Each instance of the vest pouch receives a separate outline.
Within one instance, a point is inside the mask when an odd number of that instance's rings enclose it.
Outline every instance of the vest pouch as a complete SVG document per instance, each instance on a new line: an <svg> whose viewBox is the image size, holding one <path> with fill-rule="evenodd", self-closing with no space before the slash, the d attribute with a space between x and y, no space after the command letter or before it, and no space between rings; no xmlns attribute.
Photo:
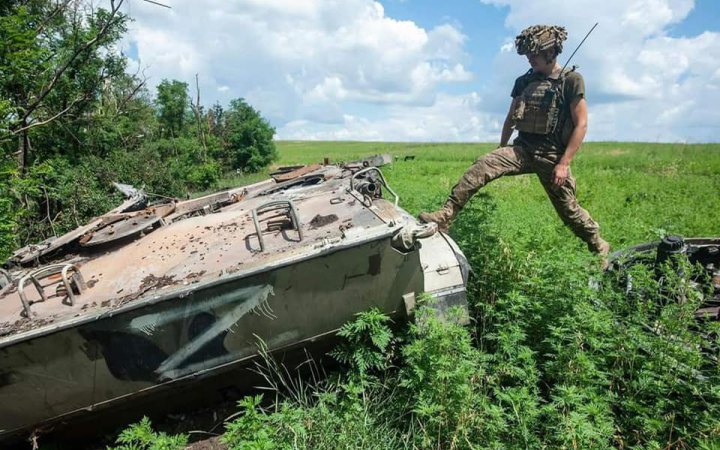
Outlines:
<svg viewBox="0 0 720 450"><path fill-rule="evenodd" d="M544 79L531 82L526 86L521 95L521 97L513 114L514 128L521 132L546 135L552 133L557 123L559 112L559 94L556 89L556 87L550 79Z"/></svg>

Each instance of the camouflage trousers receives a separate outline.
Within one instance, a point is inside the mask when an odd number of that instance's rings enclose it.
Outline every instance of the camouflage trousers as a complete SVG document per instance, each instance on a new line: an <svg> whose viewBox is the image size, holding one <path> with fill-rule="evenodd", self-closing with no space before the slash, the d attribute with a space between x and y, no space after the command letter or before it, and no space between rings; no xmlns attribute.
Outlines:
<svg viewBox="0 0 720 450"><path fill-rule="evenodd" d="M488 183L500 177L505 176L535 173L539 179L557 213L565 224L583 241L589 242L598 237L599 225L591 217L589 213L578 204L576 197L576 182L571 172L562 186L557 187L552 184L552 176L553 170L562 155L557 154L538 154L529 152L518 146L499 148L477 159L453 188L449 200L461 208L465 205L476 192Z"/></svg>

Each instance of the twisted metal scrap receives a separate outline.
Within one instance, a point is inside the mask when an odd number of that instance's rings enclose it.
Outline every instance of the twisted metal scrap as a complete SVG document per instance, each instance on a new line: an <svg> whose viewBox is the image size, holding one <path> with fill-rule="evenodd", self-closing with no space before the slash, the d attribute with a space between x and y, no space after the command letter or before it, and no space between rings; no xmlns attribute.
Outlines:
<svg viewBox="0 0 720 450"><path fill-rule="evenodd" d="M552 48L556 49L558 54L562 52L563 43L567 38L567 33L565 28L561 26L538 25L534 25L523 30L515 39L515 46L519 55L524 55L530 53L537 53Z"/></svg>

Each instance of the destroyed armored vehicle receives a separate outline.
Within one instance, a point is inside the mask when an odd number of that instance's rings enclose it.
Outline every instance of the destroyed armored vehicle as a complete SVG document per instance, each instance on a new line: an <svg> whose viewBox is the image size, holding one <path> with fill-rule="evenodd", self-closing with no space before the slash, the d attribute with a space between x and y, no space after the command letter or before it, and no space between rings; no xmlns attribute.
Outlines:
<svg viewBox="0 0 720 450"><path fill-rule="evenodd" d="M64 423L145 394L241 367L257 356L260 339L271 352L296 348L332 335L357 313L375 307L397 318L411 316L418 296L426 292L438 314L467 320L466 287L468 264L455 243L446 235L437 232L434 224L423 225L398 206L399 198L388 185L378 165L388 159L381 157L350 164L283 167L265 181L186 201L167 200L152 204L141 190L119 185L129 197L121 206L56 239L16 251L6 263L0 275L0 440L53 423Z"/></svg>
<svg viewBox="0 0 720 450"><path fill-rule="evenodd" d="M680 236L669 235L658 241L637 245L610 255L610 272L618 275L617 279L628 295L633 295L635 289L634 282L630 269L636 265L643 265L652 270L654 278L661 283L669 271L687 279L690 287L702 296L701 306L695 312L695 317L699 320L720 320L720 238L684 238Z"/></svg>

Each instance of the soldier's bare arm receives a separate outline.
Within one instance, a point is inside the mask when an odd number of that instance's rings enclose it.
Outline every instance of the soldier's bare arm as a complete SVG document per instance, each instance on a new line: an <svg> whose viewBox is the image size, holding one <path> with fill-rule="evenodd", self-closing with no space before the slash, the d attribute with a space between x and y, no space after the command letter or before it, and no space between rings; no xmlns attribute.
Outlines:
<svg viewBox="0 0 720 450"><path fill-rule="evenodd" d="M501 134L500 147L504 147L507 146L509 140L512 135L513 131L512 122L512 116L515 109L518 97L514 97L512 101L504 122Z"/></svg>
<svg viewBox="0 0 720 450"><path fill-rule="evenodd" d="M553 174L553 184L560 187L568 177L569 170L569 166L574 156L579 149L586 134L587 128L587 103L583 96L573 102L570 106L570 110L573 122L575 126L571 135L564 153L562 157L554 169Z"/></svg>

